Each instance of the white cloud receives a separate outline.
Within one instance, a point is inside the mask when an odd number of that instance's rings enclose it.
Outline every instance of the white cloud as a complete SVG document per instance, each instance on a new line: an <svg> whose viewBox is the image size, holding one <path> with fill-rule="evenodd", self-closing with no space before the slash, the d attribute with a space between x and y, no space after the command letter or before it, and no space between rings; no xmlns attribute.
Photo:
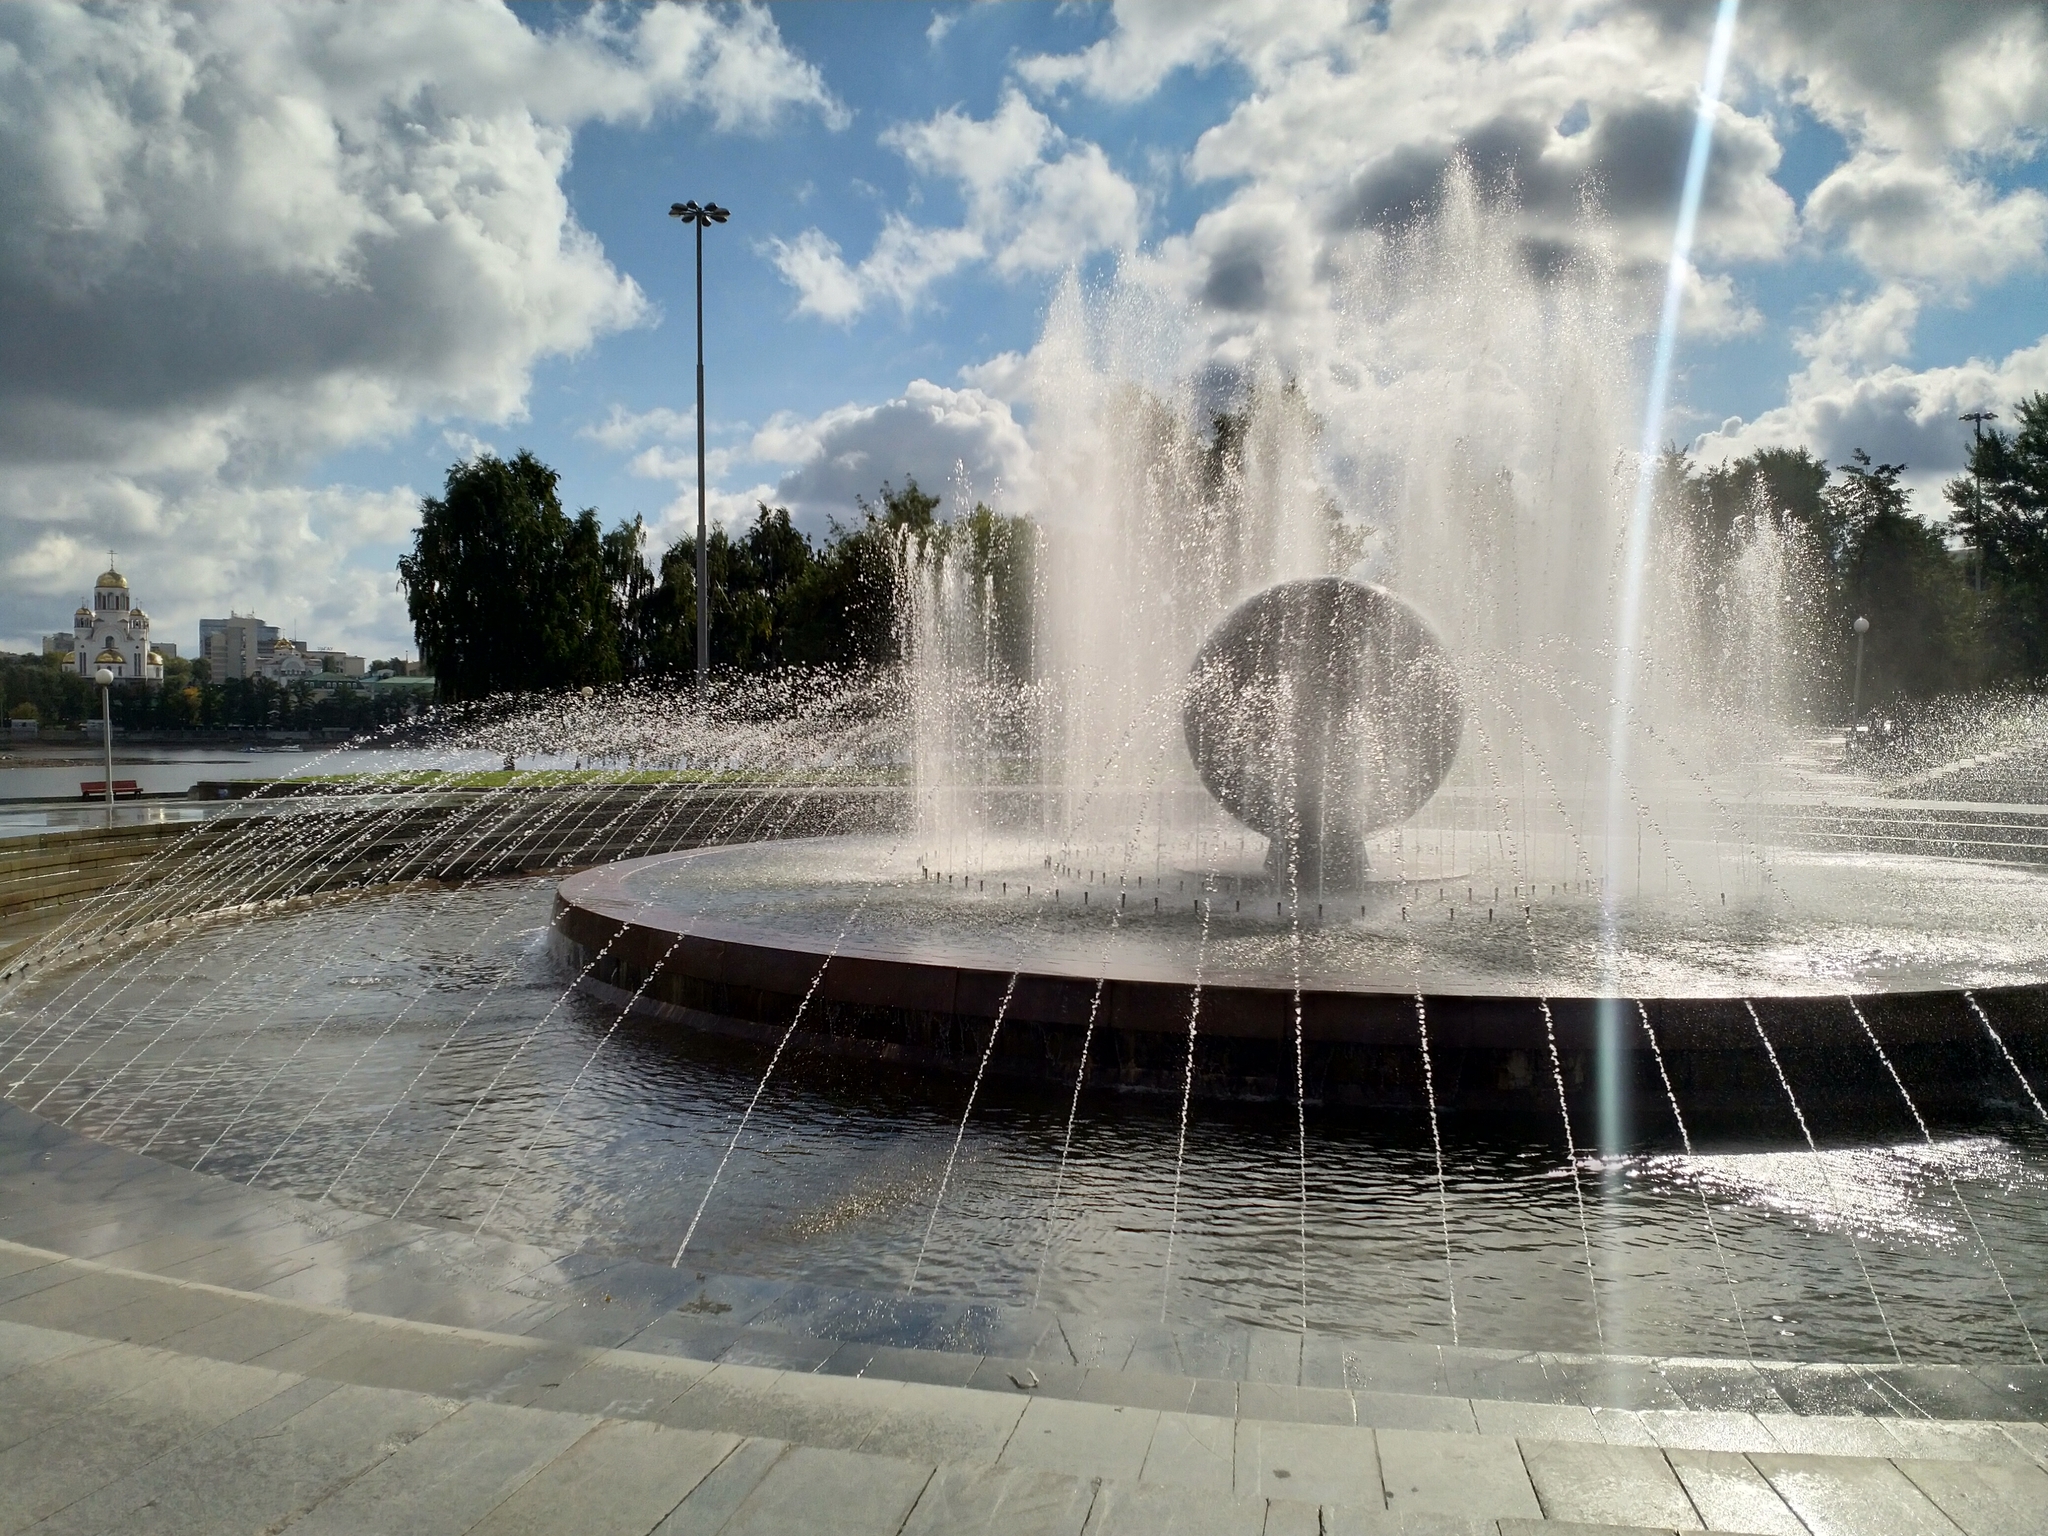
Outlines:
<svg viewBox="0 0 2048 1536"><path fill-rule="evenodd" d="M1695 266L1689 265L1686 274L1680 317L1681 330L1690 338L1719 339L1752 333L1762 328L1764 314L1737 291L1733 277L1727 272L1704 277Z"/></svg>
<svg viewBox="0 0 2048 1536"><path fill-rule="evenodd" d="M942 515L958 509L951 505L965 495L1013 512L1028 508L1037 490L1031 448L1009 405L976 388L952 389L918 378L900 396L877 405L844 404L808 419L784 413L764 425L734 461L791 466L772 487L763 485L733 498L750 517L756 500L789 507L794 520L816 534L832 519L851 520L858 496L873 500L885 480L900 486L909 477L948 503Z"/></svg>
<svg viewBox="0 0 2048 1536"><path fill-rule="evenodd" d="M695 435L695 407L680 411L664 407L657 407L642 413L629 412L621 404L613 403L604 421L578 430L579 436L616 451L630 451L651 438L663 441L682 441Z"/></svg>
<svg viewBox="0 0 2048 1536"><path fill-rule="evenodd" d="M1071 85L1099 99L1121 102L1142 100L1180 68L1200 68L1230 59L1251 63L1256 74L1267 74L1304 55L1311 54L1357 24L1352 7L1341 0L1117 0L1114 31L1077 55L1038 55L1019 62L1018 74L1035 89L1054 90Z"/></svg>
<svg viewBox="0 0 2048 1536"><path fill-rule="evenodd" d="M923 228L891 212L871 253L856 266L846 264L839 246L815 229L805 231L792 242L770 240L771 257L779 272L799 292L798 312L841 323L857 318L876 300L891 300L907 314L933 284L986 254L982 238L971 229Z"/></svg>
<svg viewBox="0 0 2048 1536"><path fill-rule="evenodd" d="M1013 350L1006 350L979 363L965 365L957 371L962 382L1013 407L1027 399L1033 382L1031 357Z"/></svg>
<svg viewBox="0 0 2048 1536"><path fill-rule="evenodd" d="M441 433L441 441L444 446L452 450L465 459L473 459L485 455L498 455L498 449L495 444L470 432L450 427Z"/></svg>
<svg viewBox="0 0 2048 1536"><path fill-rule="evenodd" d="M1996 359L1971 358L1961 363L1915 370L1902 361L1910 352L1920 301L1909 287L1892 284L1869 298L1835 305L1796 341L1809 363L1790 380L1786 404L1747 422L1735 418L1696 439L1692 447L1703 462L1715 463L1765 447L1806 447L1831 464L1843 463L1859 448L1882 461L1906 463L1917 510L1928 516L1943 516L1939 485L1962 467L1970 429L1958 420L1964 412L1984 409L2005 410L2011 400L2048 388L2048 337Z"/></svg>
<svg viewBox="0 0 2048 1536"><path fill-rule="evenodd" d="M1127 270L1203 316L1212 358L1231 365L1259 347L1306 366L1335 333L1336 276L1381 238L1394 238L1436 205L1450 165L1466 164L1481 187L1507 196L1517 210L1509 236L1531 270L1552 277L1588 263L1612 271L1613 302L1625 325L1651 324L1661 292L1707 42L1706 13L1622 4L1590 9L1571 0L1481 0L1456 6L1192 5L1120 0L1109 35L1078 54L1024 60L1017 72L1032 88L1122 101L1144 97L1176 69L1232 65L1249 86L1224 118L1200 134L1180 169L1189 184L1225 190L1193 225L1127 264ZM1734 96L1720 108L1683 317L1689 334L1717 338L1756 330L1762 317L1725 266L1732 262L1778 262L1795 248L1798 209L1772 177L1782 157L1772 117Z"/></svg>
<svg viewBox="0 0 2048 1536"><path fill-rule="evenodd" d="M628 463L628 472L638 477L652 480L696 483L697 459L694 449L675 450L656 444L637 453ZM738 457L730 448L708 447L704 459L707 480L721 479Z"/></svg>
<svg viewBox="0 0 2048 1536"><path fill-rule="evenodd" d="M196 591L253 604L203 572L254 574L264 550L289 544L269 511L317 508L277 482L319 453L408 431L422 417L505 423L524 414L533 365L647 319L648 302L577 221L560 184L576 125L693 111L721 129L762 129L796 110L845 121L814 68L785 49L766 11L669 5L592 10L546 32L528 30L504 7L443 2L386 8L284 7L244 0L187 8L149 2L102 10L26 0L0 8L0 313L0 464L125 540L132 559L186 571ZM54 546L15 494L0 511L0 568L15 573L0 600L0 630L33 633L70 608L94 565L38 576ZM320 559L345 558L352 525L343 520ZM335 620L382 609L349 599Z"/></svg>
<svg viewBox="0 0 2048 1536"><path fill-rule="evenodd" d="M1822 236L1839 236L1849 252L1876 276L1917 278L1935 286L1958 290L2001 280L2018 270L2040 266L2048 249L2048 197L2029 187L2001 195L1980 179L1962 179L1952 167L1900 156L1858 153L1828 175L1808 198L1805 211L1808 226Z"/></svg>
<svg viewBox="0 0 2048 1536"><path fill-rule="evenodd" d="M918 175L955 185L966 209L960 226L925 226L890 212L871 252L856 264L848 263L839 244L813 227L789 241L770 240L771 259L798 295L798 312L841 323L855 319L878 301L890 302L906 313L918 305L936 283L974 263L985 261L1004 278L1059 270L1102 250L1131 250L1141 234L1142 210L1139 194L1109 163L1099 145L1071 139L1013 89L990 119L977 120L955 109L885 131L882 142L898 150Z"/></svg>
<svg viewBox="0 0 2048 1536"><path fill-rule="evenodd" d="M2048 114L2048 17L2034 0L1866 0L1849 7L1784 1L1744 7L1739 50L1761 74L1789 81L1794 96L1822 119L1862 142L1932 160L1960 152L2011 153L2036 145Z"/></svg>
<svg viewBox="0 0 2048 1536"><path fill-rule="evenodd" d="M1795 338L1795 347L1810 361L1801 378L1811 384L1833 385L1899 360L1909 354L1922 304L1917 294L1906 284L1891 284L1868 297L1840 302L1826 310L1815 325Z"/></svg>
<svg viewBox="0 0 2048 1536"><path fill-rule="evenodd" d="M2048 199L2029 187L2000 192L1988 178L1994 167L2037 155L2048 123L2048 14L2030 0L1874 0L1852 8L1782 4L1745 14L1744 48L1762 77L1779 81L1789 96L1843 136L1852 151L1810 194L1805 220L1815 239L1843 248L1880 279L1909 278L1954 294L2040 264L2048 243Z"/></svg>

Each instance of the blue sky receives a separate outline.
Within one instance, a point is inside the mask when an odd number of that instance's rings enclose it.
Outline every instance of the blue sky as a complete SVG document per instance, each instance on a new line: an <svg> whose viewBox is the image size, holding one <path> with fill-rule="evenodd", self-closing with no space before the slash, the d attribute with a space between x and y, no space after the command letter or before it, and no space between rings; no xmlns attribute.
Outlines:
<svg viewBox="0 0 2048 1536"><path fill-rule="evenodd" d="M28 0L1 9L0 304L16 320L0 345L0 641L24 647L65 620L113 545L167 638L189 646L201 614L254 609L311 639L384 654L410 646L392 569L424 496L465 453L530 447L561 471L567 502L650 522L657 549L694 520L690 233L662 215L670 200L713 197L734 211L707 239L706 309L715 510L727 519L779 500L815 531L886 477L944 487L957 463L990 495L1029 499L1031 349L1068 266L1097 281L1116 268L1184 311L1215 361L1259 349L1312 376L1328 331L1327 271L1390 210L1385 187L1424 187L1453 153L1523 186L1529 237L1554 238L1587 181L1602 187L1619 305L1662 276L1678 176L1672 128L1690 121L1711 7L1649 3L1299 3L596 8L446 4L318 9L253 1L92 9ZM1959 412L2048 387L2048 24L2039 5L1909 3L1822 7L1749 3L1742 16L1666 434L1708 458L1798 442L1837 462L1857 447L1910 464L1923 511L1961 460Z"/></svg>

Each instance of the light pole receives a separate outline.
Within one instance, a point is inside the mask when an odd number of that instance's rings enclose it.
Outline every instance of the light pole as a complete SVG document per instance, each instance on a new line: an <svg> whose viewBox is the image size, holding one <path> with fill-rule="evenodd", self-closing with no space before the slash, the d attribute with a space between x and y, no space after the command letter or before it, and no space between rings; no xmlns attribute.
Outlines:
<svg viewBox="0 0 2048 1536"><path fill-rule="evenodd" d="M1865 639L1871 625L1867 617L1857 616L1852 626L1856 639L1856 655L1854 679L1852 690L1852 727L1860 711L1860 687Z"/></svg>
<svg viewBox="0 0 2048 1536"><path fill-rule="evenodd" d="M696 315L697 319L696 408L699 508L696 555L696 591L697 623L696 676L701 685L708 672L709 631L708 554L706 520L706 437L703 347L703 231L708 223L724 224L730 211L710 202L700 205L693 200L671 205L669 213L696 228Z"/></svg>
<svg viewBox="0 0 2048 1536"><path fill-rule="evenodd" d="M1959 419L1974 424L1974 444L1980 449L1983 437L1984 423L1998 419L1996 412L1981 410L1963 414ZM1982 505L1981 472L1978 466L1978 453L1972 452L1973 497L1974 509L1981 535L1983 509ZM1976 552L1976 587L1980 592L1984 589L1983 552L1981 544Z"/></svg>
<svg viewBox="0 0 2048 1536"><path fill-rule="evenodd" d="M115 804L111 726L110 694L114 675L111 669L103 666L96 669L95 680L101 691L105 782L103 786L110 824Z"/></svg>

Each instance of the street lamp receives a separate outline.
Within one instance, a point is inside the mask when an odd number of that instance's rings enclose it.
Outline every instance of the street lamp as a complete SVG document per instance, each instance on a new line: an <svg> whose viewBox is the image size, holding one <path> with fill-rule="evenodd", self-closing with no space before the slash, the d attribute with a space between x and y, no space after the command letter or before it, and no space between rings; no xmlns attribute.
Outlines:
<svg viewBox="0 0 2048 1536"><path fill-rule="evenodd" d="M1852 691L1852 725L1860 711L1860 687L1865 639L1870 627L1870 621L1865 616L1857 616L1852 626L1856 639L1856 656L1854 680Z"/></svg>
<svg viewBox="0 0 2048 1536"><path fill-rule="evenodd" d="M696 228L697 401L696 407L699 507L696 558L697 627L696 674L701 685L708 672L709 646L708 550L706 524L706 439L703 346L703 233L707 224L724 224L730 211L713 203L699 204L694 201L672 204L669 214Z"/></svg>
<svg viewBox="0 0 2048 1536"><path fill-rule="evenodd" d="M110 704L111 686L115 676L111 669L104 666L97 668L95 679L101 692L105 782L103 787L110 823L115 803L112 748L111 743L111 715Z"/></svg>
<svg viewBox="0 0 2048 1536"><path fill-rule="evenodd" d="M1979 454L1973 451L1971 465L1973 484L1973 509L1978 522L1977 531L1981 539L1983 511ZM1981 410L1962 414L1959 419L1973 424L1975 448L1981 449L1985 422L1998 419L1996 412ZM1981 543L1976 551L1975 571L1977 591L1984 590L1983 552Z"/></svg>

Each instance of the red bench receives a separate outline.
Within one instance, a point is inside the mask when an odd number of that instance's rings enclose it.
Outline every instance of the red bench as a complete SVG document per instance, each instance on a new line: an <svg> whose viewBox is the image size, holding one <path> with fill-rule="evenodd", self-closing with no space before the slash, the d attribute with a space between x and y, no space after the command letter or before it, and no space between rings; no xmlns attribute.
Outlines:
<svg viewBox="0 0 2048 1536"><path fill-rule="evenodd" d="M81 797L89 800L105 798L107 790L106 780L98 781L82 781L81 786ZM141 797L142 791L137 781L116 779L113 784L113 792L116 797Z"/></svg>

